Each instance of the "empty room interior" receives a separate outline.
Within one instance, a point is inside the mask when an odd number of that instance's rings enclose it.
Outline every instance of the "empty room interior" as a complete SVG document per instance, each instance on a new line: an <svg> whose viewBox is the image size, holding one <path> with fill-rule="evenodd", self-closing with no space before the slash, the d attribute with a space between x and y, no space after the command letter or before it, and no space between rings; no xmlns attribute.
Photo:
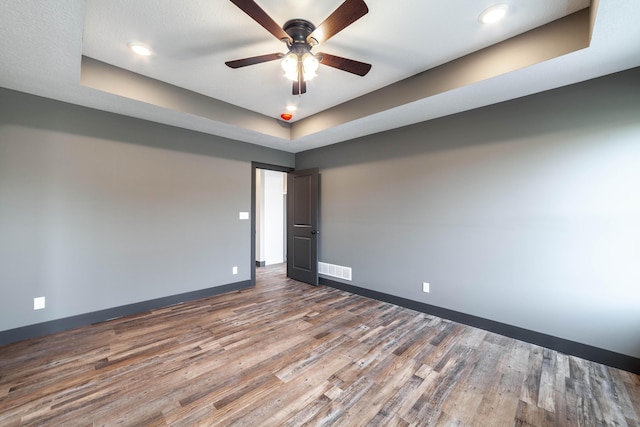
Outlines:
<svg viewBox="0 0 640 427"><path fill-rule="evenodd" d="M215 426L640 426L640 24L640 2L628 0L448 0L388 2L381 0L282 1L270 0L0 1L0 426Z"/></svg>

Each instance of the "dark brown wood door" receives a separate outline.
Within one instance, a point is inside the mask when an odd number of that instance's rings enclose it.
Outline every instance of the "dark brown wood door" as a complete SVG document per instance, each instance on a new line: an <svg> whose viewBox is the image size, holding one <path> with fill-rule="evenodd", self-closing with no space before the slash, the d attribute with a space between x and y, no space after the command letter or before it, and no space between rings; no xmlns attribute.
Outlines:
<svg viewBox="0 0 640 427"><path fill-rule="evenodd" d="M318 224L318 185L319 179L318 168L288 173L287 191L287 276L293 279L314 285L318 285L318 239L319 235Z"/></svg>

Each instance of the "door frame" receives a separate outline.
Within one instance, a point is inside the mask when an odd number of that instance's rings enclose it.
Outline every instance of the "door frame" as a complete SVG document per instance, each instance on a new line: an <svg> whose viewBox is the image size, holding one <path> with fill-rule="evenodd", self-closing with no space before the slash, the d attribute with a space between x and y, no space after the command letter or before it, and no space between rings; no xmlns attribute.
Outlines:
<svg viewBox="0 0 640 427"><path fill-rule="evenodd" d="M296 170L292 167L289 167L252 161L251 164L251 227L251 257L250 255L251 286L255 286L256 282L256 202L257 190L256 185L257 169L262 169L282 172L286 173Z"/></svg>

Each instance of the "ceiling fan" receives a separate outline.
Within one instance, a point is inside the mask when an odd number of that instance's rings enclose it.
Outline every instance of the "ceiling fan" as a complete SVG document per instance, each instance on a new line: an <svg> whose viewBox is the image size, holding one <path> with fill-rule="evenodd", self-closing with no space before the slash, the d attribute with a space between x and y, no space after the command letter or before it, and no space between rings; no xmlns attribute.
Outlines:
<svg viewBox="0 0 640 427"><path fill-rule="evenodd" d="M316 45L324 42L369 12L364 0L346 0L317 27L307 20L301 19L292 19L288 21L281 27L261 8L252 0L229 0L278 39L286 43L289 49L287 53L274 53L225 62L226 65L233 69L280 59L286 77L293 81L292 94L299 95L306 93L306 82L315 76L315 72L320 64L335 68L361 76L365 76L371 68L371 64L357 61L321 52L314 55L310 50Z"/></svg>

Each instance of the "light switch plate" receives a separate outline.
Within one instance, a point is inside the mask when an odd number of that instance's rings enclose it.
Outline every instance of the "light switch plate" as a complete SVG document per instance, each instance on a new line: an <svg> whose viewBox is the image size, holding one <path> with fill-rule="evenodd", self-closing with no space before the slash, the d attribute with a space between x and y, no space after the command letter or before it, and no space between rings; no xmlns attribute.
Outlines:
<svg viewBox="0 0 640 427"><path fill-rule="evenodd" d="M239 212L239 219L242 220L248 220L249 218L249 212Z"/></svg>
<svg viewBox="0 0 640 427"><path fill-rule="evenodd" d="M45 297L37 297L35 298L34 299L34 310L38 310L46 308L45 307Z"/></svg>

